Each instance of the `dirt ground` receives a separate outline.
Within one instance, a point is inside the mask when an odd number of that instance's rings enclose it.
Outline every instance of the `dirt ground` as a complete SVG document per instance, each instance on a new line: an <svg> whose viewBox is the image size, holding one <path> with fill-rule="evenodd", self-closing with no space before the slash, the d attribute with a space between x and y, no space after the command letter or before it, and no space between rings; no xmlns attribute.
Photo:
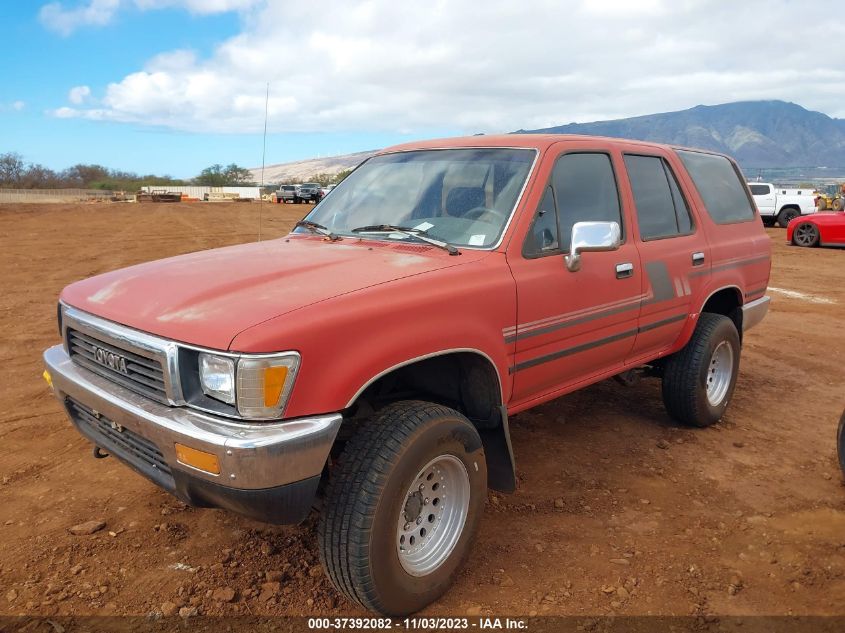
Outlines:
<svg viewBox="0 0 845 633"><path fill-rule="evenodd" d="M845 614L845 492L835 459L834 432L845 401L845 283L845 250L787 248L782 228L767 229L774 246L771 311L765 322L747 335L736 396L723 422L706 430L674 427L663 409L656 379L627 388L609 380L512 418L512 432L521 485L514 495L491 495L471 559L452 589L425 613L462 615L745 614ZM0 614L146 614L195 607L200 614L364 614L334 591L319 567L313 518L299 527L271 527L216 510L187 508L113 459L93 460L90 444L72 429L41 377L41 350L56 343L56 299L62 287L74 280L146 260L257 239L258 211L262 207L264 238L282 236L306 210L301 205L0 205L0 270L4 271L0 306L0 378ZM105 520L107 528L87 536L72 536L67 529L88 520Z"/></svg>

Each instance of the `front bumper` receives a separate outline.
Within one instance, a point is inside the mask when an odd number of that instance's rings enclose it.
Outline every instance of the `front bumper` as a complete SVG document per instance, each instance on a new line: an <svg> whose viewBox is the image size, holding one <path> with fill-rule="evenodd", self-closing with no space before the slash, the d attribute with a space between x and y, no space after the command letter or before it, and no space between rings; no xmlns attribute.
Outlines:
<svg viewBox="0 0 845 633"><path fill-rule="evenodd" d="M340 413L268 423L242 423L187 408L164 405L122 387L75 364L60 345L44 352L44 360L55 394L75 426L85 437L163 488L192 505L222 507L270 523L297 523L307 516L323 469L342 420ZM181 463L176 459L176 442L215 455L221 468L219 474L212 474Z"/></svg>
<svg viewBox="0 0 845 633"><path fill-rule="evenodd" d="M770 296L765 296L748 303L742 306L742 328L744 332L753 327L761 322L768 312L770 300Z"/></svg>

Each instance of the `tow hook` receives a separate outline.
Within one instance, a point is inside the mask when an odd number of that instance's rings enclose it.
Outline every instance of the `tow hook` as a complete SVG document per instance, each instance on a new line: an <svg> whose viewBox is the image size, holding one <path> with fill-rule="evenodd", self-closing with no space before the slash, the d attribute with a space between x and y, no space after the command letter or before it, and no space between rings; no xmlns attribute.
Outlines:
<svg viewBox="0 0 845 633"><path fill-rule="evenodd" d="M109 457L109 453L103 451L98 445L93 448L93 457L96 459L103 459Z"/></svg>

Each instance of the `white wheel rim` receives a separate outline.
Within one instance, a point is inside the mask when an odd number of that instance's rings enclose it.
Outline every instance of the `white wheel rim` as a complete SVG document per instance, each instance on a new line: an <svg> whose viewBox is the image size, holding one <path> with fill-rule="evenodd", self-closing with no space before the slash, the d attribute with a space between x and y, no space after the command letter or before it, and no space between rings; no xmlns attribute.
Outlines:
<svg viewBox="0 0 845 633"><path fill-rule="evenodd" d="M468 473L462 461L455 456L446 454L433 459L420 470L409 487L398 513L396 536L396 547L400 563L408 574L418 577L430 574L442 565L449 557L460 539L467 518L471 491Z"/></svg>
<svg viewBox="0 0 845 633"><path fill-rule="evenodd" d="M728 341L722 341L716 346L711 357L706 378L706 390L708 401L712 406L716 406L720 405L726 396L731 383L733 371L733 358L734 354L733 349Z"/></svg>

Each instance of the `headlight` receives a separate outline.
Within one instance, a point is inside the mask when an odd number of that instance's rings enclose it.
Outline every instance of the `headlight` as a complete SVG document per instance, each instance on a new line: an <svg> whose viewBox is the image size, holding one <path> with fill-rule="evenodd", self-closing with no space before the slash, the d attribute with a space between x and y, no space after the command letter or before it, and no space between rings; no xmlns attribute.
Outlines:
<svg viewBox="0 0 845 633"><path fill-rule="evenodd" d="M235 404L236 400L235 387L235 367L233 359L202 352L199 356L199 368L200 382L203 392L208 396L229 404Z"/></svg>
<svg viewBox="0 0 845 633"><path fill-rule="evenodd" d="M244 357L239 360L237 372L237 405L239 414L244 417L253 418L275 418L280 416L288 399L299 363L299 355L294 353L256 358Z"/></svg>
<svg viewBox="0 0 845 633"><path fill-rule="evenodd" d="M198 359L199 378L203 393L212 398L236 406L239 415L245 418L260 419L272 419L280 417L287 402L299 365L299 355L293 351L279 354L260 356L224 356L208 353L200 353Z"/></svg>

